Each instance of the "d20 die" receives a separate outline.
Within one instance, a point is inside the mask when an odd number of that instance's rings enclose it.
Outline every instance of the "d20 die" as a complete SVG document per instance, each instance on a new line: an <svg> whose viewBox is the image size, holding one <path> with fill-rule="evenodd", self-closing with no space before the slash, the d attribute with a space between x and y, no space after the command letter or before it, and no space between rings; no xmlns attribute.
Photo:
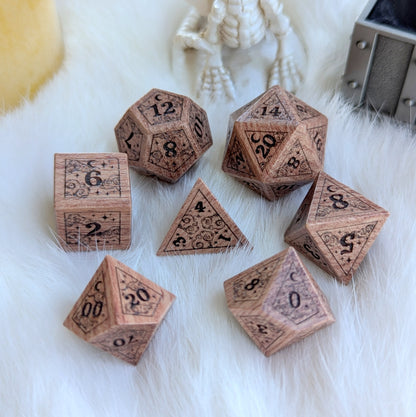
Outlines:
<svg viewBox="0 0 416 417"><path fill-rule="evenodd" d="M106 256L89 283L72 309L64 322L64 326L89 343L129 363L136 365L175 299L174 295L110 256Z"/></svg>
<svg viewBox="0 0 416 417"><path fill-rule="evenodd" d="M141 173L147 175L153 175L164 181L172 183L176 181L191 168L212 144L212 137L206 112L189 98L184 96L162 90L153 89L129 108L115 128L115 135L117 140L119 151L127 153L130 166L136 169Z"/></svg>
<svg viewBox="0 0 416 417"><path fill-rule="evenodd" d="M57 228L57 232L65 250L125 249L129 248L131 241L131 198L130 183L127 159L126 155L122 153L82 153L80 154L55 154L55 161L54 200Z"/></svg>
<svg viewBox="0 0 416 417"><path fill-rule="evenodd" d="M323 167L328 119L316 110L279 86L275 86L235 112L230 116L226 148L222 168L227 173L268 199L274 200L303 185L314 180Z"/></svg>
<svg viewBox="0 0 416 417"><path fill-rule="evenodd" d="M318 176L305 198L285 233L285 241L314 262L331 275L335 276L341 283L348 284L373 243L389 215L387 211L369 200L362 195L323 172Z"/></svg>
<svg viewBox="0 0 416 417"><path fill-rule="evenodd" d="M301 261L294 248L290 247L284 251L277 254L225 281L224 286L228 307L237 320L261 351L268 356L289 345L300 340L335 321L333 315L325 297L316 283Z"/></svg>

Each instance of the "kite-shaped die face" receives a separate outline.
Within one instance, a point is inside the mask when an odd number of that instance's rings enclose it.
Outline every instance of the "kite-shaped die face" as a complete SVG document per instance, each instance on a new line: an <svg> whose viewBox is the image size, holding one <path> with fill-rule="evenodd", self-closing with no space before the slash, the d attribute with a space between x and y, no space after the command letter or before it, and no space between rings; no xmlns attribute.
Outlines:
<svg viewBox="0 0 416 417"><path fill-rule="evenodd" d="M212 144L211 132L206 112L188 97L162 90L153 89L129 108L115 128L115 134L119 150L127 154L129 165L145 175L153 175L166 182L175 182L190 169Z"/></svg>
<svg viewBox="0 0 416 417"><path fill-rule="evenodd" d="M323 168L328 118L279 86L275 86L235 112L230 117L226 149L222 168L226 172L252 189L270 200L274 200L307 183L312 182Z"/></svg>
<svg viewBox="0 0 416 417"><path fill-rule="evenodd" d="M272 257L267 259L231 278L224 283L225 293L229 309L250 337L263 353L268 356L334 322L334 318L326 299L316 283L299 258L295 250L291 247L286 250Z"/></svg>
<svg viewBox="0 0 416 417"><path fill-rule="evenodd" d="M285 233L285 241L343 283L348 284L352 277L372 245L389 215L387 211L366 198L364 196L326 174L322 172L318 176L305 198Z"/></svg>
<svg viewBox="0 0 416 417"><path fill-rule="evenodd" d="M117 357L135 365L139 360L176 297L169 292L110 256L106 256L104 260L65 320L64 325L84 340L103 350L108 352Z"/></svg>
<svg viewBox="0 0 416 417"><path fill-rule="evenodd" d="M179 255L205 253L213 253L222 252L234 247L241 245L249 245L248 241L244 235L217 200L202 180L198 179L185 201L169 230L157 253L158 256L171 255Z"/></svg>

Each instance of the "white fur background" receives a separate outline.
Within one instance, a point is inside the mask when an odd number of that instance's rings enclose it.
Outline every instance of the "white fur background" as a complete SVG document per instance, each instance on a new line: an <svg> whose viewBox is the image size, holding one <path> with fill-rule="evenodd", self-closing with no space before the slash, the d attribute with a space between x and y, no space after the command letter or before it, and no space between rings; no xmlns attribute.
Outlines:
<svg viewBox="0 0 416 417"><path fill-rule="evenodd" d="M117 150L113 128L127 108L154 86L194 97L194 73L180 79L173 74L170 55L172 38L189 5L183 0L117 0L57 0L67 54L62 68L32 101L0 118L0 138L2 146L1 180L0 287L0 415L29 417L200 416L261 417L273 416L408 417L416 415L416 200L415 135L405 126L398 126L389 119L375 120L374 113L352 112L338 92L354 21L366 3L362 0L285 0L284 5L306 45L307 58L305 82L297 95L329 117L325 171L390 211L391 216L349 286L343 286L305 259L305 263L326 295L337 319L335 324L266 359L227 311L222 281L287 247L282 236L306 193L308 186L276 202L267 202L223 173L221 167L228 114L264 90L263 60L256 58L262 47L237 55L231 64L238 94L236 102L206 105L215 144L189 173L174 186L131 173L133 204L133 242L130 250L111 252L113 256L177 295L177 300L136 368L92 347L64 328L61 324L107 252L65 254L56 243L53 204L53 153L58 152L96 152ZM176 214L197 178L201 177L252 243L254 251L234 250L226 254L156 258L155 253Z"/></svg>

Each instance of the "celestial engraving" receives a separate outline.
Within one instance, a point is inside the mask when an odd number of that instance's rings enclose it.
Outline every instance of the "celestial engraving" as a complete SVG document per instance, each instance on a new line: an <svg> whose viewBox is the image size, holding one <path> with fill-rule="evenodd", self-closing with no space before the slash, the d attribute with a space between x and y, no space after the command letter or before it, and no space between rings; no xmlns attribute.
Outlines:
<svg viewBox="0 0 416 417"><path fill-rule="evenodd" d="M152 141L149 158L148 162L164 170L171 172L175 172L185 164L189 160L196 157L194 150L186 135L184 130L180 129L180 130L166 132L154 135Z"/></svg>
<svg viewBox="0 0 416 417"><path fill-rule="evenodd" d="M144 281L136 278L127 272L117 267L116 269L117 280L122 308L123 314L147 316L153 316L163 296L163 294L157 291L148 285L144 283Z"/></svg>
<svg viewBox="0 0 416 417"><path fill-rule="evenodd" d="M94 198L98 199L107 198L121 197L120 172L120 164L118 158L108 157L107 158L85 159L65 159L65 172L64 199L75 199Z"/></svg>
<svg viewBox="0 0 416 417"><path fill-rule="evenodd" d="M353 270L355 262L360 255L377 224L377 222L373 222L369 224L367 223L339 228L332 230L319 231L318 234L344 273L347 275Z"/></svg>
<svg viewBox="0 0 416 417"><path fill-rule="evenodd" d="M293 191L297 189L303 185L303 183L293 183L291 184L285 184L271 185L270 188L272 192L276 197L280 197L287 194L292 191Z"/></svg>
<svg viewBox="0 0 416 417"><path fill-rule="evenodd" d="M301 121L303 121L317 117L319 117L319 113L314 109L310 106L305 103L289 92L286 93L295 106L296 111Z"/></svg>
<svg viewBox="0 0 416 417"><path fill-rule="evenodd" d="M292 261L287 271L287 275L284 279L280 288L275 298L271 300L272 304L272 308L276 310L288 318L296 324L299 324L306 321L315 315L319 313L319 302L315 294L312 284L299 264Z"/></svg>
<svg viewBox="0 0 416 417"><path fill-rule="evenodd" d="M247 142L249 143L258 163L261 170L263 171L267 164L273 157L280 146L290 134L287 132L264 131L252 130L246 130L245 133Z"/></svg>
<svg viewBox="0 0 416 417"><path fill-rule="evenodd" d="M266 349L278 340L284 333L282 329L278 327L273 323L261 316L255 315L250 315L246 316L240 316L241 323L243 327L247 332L254 340L258 344L264 349Z"/></svg>
<svg viewBox="0 0 416 417"><path fill-rule="evenodd" d="M191 131L195 138L201 150L207 149L212 143L212 139L207 116L206 113L198 109L195 105L191 103L189 115L189 124Z"/></svg>
<svg viewBox="0 0 416 417"><path fill-rule="evenodd" d="M251 117L255 119L259 119L275 121L284 121L288 122L292 121L292 118L281 101L277 94L273 94L265 100L261 102L253 109L251 113Z"/></svg>
<svg viewBox="0 0 416 417"><path fill-rule="evenodd" d="M315 217L316 220L323 220L329 218L344 217L350 215L354 215L367 214L375 209L366 199L347 187L342 185L336 181L329 178L325 178L323 184Z"/></svg>
<svg viewBox="0 0 416 417"><path fill-rule="evenodd" d="M307 131L318 154L318 159L319 157L320 162L323 162L325 149L326 137L327 127L326 125L322 125L320 126L307 129Z"/></svg>
<svg viewBox="0 0 416 417"><path fill-rule="evenodd" d="M143 134L134 120L129 114L118 124L115 132L118 139L119 148L120 152L127 153L129 161L139 161L140 157L142 144L143 140Z"/></svg>
<svg viewBox="0 0 416 417"><path fill-rule="evenodd" d="M78 245L92 247L96 245L101 246L120 244L121 230L121 212L90 212L84 213L64 213L65 233L65 240L68 245Z"/></svg>
<svg viewBox="0 0 416 417"><path fill-rule="evenodd" d="M237 138L234 134L231 138L230 143L228 149L227 168L245 177L253 177L254 174L248 162L241 149L241 146L238 142Z"/></svg>
<svg viewBox="0 0 416 417"><path fill-rule="evenodd" d="M98 271L96 277L90 284L86 295L80 302L78 307L72 316L72 319L84 333L88 333L107 320L108 316L108 310L104 284L104 279L102 271Z"/></svg>
<svg viewBox="0 0 416 417"><path fill-rule="evenodd" d="M158 125L163 123L167 123L179 120L181 120L184 102L183 98L175 94L171 94L165 91L159 90L153 90L152 94L146 99L141 102L137 108L147 120L150 125Z"/></svg>
<svg viewBox="0 0 416 417"><path fill-rule="evenodd" d="M245 271L240 278L233 283L233 301L238 302L251 301L259 299L263 296L272 277L276 274L276 270L278 266L282 261L282 258L274 258L265 263L262 263L255 267Z"/></svg>
<svg viewBox="0 0 416 417"><path fill-rule="evenodd" d="M246 186L255 192L261 195L263 195L267 192L266 189L267 186L263 185L261 185L252 181L247 181L239 179L237 179L238 181Z"/></svg>
<svg viewBox="0 0 416 417"><path fill-rule="evenodd" d="M299 140L296 140L293 145L284 155L283 159L284 161L282 165L276 171L273 177L280 177L280 178L296 176L308 175L312 174L312 171L310 165L303 149Z"/></svg>

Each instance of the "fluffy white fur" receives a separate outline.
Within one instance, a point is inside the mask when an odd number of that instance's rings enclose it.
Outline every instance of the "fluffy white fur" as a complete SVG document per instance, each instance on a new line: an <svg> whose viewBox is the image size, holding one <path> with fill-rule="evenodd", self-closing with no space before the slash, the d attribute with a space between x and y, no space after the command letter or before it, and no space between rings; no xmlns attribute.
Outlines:
<svg viewBox="0 0 416 417"><path fill-rule="evenodd" d="M133 242L130 251L112 251L113 256L177 295L177 300L136 368L87 344L63 327L62 322L107 252L65 253L56 243L53 205L53 153L117 151L113 128L127 108L154 86L194 97L195 73L179 79L171 68L171 44L174 33L189 6L182 0L58 1L66 49L64 66L32 101L0 118L0 135L3 147L1 209L0 292L1 296L0 415L25 417L204 416L250 417L256 416L407 417L416 415L416 278L416 201L415 136L408 128L366 112L354 112L339 95L339 82L345 63L353 23L366 2L362 0L332 0L284 1L285 9L306 45L305 81L297 95L329 117L325 171L392 212L389 219L349 286L343 286L306 259L305 263L328 298L337 320L335 324L266 359L227 310L222 281L287 247L282 236L307 191L307 186L276 202L267 202L220 171L228 114L265 89L267 58L256 59L263 46L229 58L239 98L233 103L202 104L207 109L215 143L196 166L173 186L131 172L133 203ZM177 211L197 178L201 176L254 246L252 253L236 249L226 254L158 258L155 253Z"/></svg>

